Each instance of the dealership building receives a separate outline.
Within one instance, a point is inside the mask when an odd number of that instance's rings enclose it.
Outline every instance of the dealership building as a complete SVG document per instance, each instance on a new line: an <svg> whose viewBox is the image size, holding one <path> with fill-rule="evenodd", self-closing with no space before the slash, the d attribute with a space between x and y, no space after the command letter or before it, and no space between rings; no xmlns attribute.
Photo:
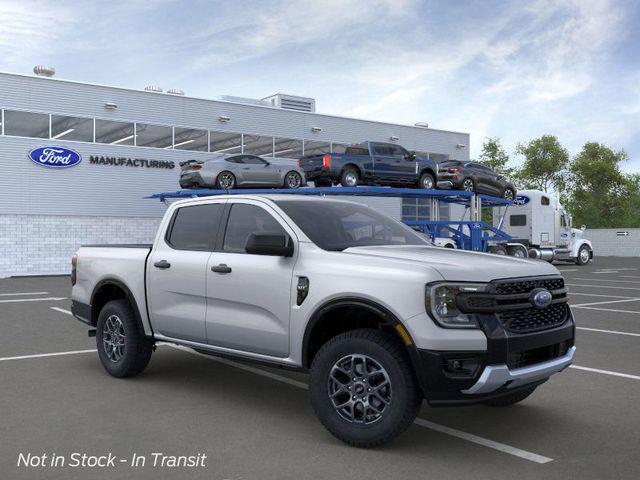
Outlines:
<svg viewBox="0 0 640 480"><path fill-rule="evenodd" d="M143 198L151 193L178 190L179 162L191 159L205 160L218 153L244 153L280 157L284 163L308 154L344 151L345 146L367 140L396 143L437 160L469 158L469 134L432 129L423 124L410 126L355 119L316 113L314 99L278 94L259 100L229 97L214 100L190 97L179 90L169 90L165 93L155 86L137 90L55 79L50 69L37 67L35 76L0 73L0 276L62 274L69 272L71 256L82 243L150 243L166 207L160 201ZM414 200L368 199L368 203L398 218L420 219L429 217L429 207ZM46 166L46 156L55 155L60 150L68 161L65 169ZM34 161L34 151L44 161Z"/></svg>

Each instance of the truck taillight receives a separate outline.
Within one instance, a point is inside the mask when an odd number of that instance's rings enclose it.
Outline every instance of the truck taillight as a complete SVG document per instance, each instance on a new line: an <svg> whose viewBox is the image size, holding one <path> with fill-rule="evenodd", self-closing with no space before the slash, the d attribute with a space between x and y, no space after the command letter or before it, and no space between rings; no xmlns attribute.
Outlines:
<svg viewBox="0 0 640 480"><path fill-rule="evenodd" d="M194 170L200 170L202 167L202 165L200 165L196 164L191 167L193 171Z"/></svg>
<svg viewBox="0 0 640 480"><path fill-rule="evenodd" d="M330 168L331 166L331 155L327 153L323 155L323 168Z"/></svg>
<svg viewBox="0 0 640 480"><path fill-rule="evenodd" d="M299 167L301 167L301 160L299 159L297 160L296 161L296 165Z"/></svg>
<svg viewBox="0 0 640 480"><path fill-rule="evenodd" d="M73 255L71 261L72 266L71 275L71 282L72 286L75 286L76 282L76 278L77 260L77 255Z"/></svg>

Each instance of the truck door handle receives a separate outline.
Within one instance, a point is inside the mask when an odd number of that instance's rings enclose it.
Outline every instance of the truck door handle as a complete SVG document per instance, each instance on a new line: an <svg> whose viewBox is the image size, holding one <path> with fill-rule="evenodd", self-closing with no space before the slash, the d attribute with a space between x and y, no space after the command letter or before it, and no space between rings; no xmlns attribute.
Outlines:
<svg viewBox="0 0 640 480"><path fill-rule="evenodd" d="M218 264L220 265L211 267L211 271L214 272L224 274L231 273L232 271L231 267L229 267L225 264Z"/></svg>
<svg viewBox="0 0 640 480"><path fill-rule="evenodd" d="M172 265L165 260L162 260L158 262L153 263L156 268L164 269L168 269Z"/></svg>

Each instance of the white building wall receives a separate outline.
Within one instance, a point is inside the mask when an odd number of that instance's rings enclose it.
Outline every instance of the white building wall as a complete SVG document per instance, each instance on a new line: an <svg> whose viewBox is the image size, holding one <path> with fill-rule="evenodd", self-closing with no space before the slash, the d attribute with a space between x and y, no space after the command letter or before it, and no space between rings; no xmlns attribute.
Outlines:
<svg viewBox="0 0 640 480"><path fill-rule="evenodd" d="M595 257L606 256L635 257L640 256L640 228L620 228L616 229L587 229L584 234L584 237L592 242Z"/></svg>
<svg viewBox="0 0 640 480"><path fill-rule="evenodd" d="M152 243L161 218L39 215L0 215L0 278L15 275L38 275L69 274L71 257L82 244L121 243Z"/></svg>

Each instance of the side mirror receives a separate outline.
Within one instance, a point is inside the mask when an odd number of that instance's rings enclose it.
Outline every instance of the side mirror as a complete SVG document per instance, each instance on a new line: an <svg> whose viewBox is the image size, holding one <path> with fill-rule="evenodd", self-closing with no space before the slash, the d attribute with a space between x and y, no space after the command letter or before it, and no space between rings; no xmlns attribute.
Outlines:
<svg viewBox="0 0 640 480"><path fill-rule="evenodd" d="M586 228L586 225L582 225L580 229L583 231L586 230L587 226Z"/></svg>
<svg viewBox="0 0 640 480"><path fill-rule="evenodd" d="M405 154L405 159L411 161L415 160L416 156L416 155L415 151L410 151L406 156Z"/></svg>
<svg viewBox="0 0 640 480"><path fill-rule="evenodd" d="M261 255L274 256L291 257L294 252L293 240L288 236L284 234L273 234L253 233L249 235L245 248L246 253L250 254Z"/></svg>

